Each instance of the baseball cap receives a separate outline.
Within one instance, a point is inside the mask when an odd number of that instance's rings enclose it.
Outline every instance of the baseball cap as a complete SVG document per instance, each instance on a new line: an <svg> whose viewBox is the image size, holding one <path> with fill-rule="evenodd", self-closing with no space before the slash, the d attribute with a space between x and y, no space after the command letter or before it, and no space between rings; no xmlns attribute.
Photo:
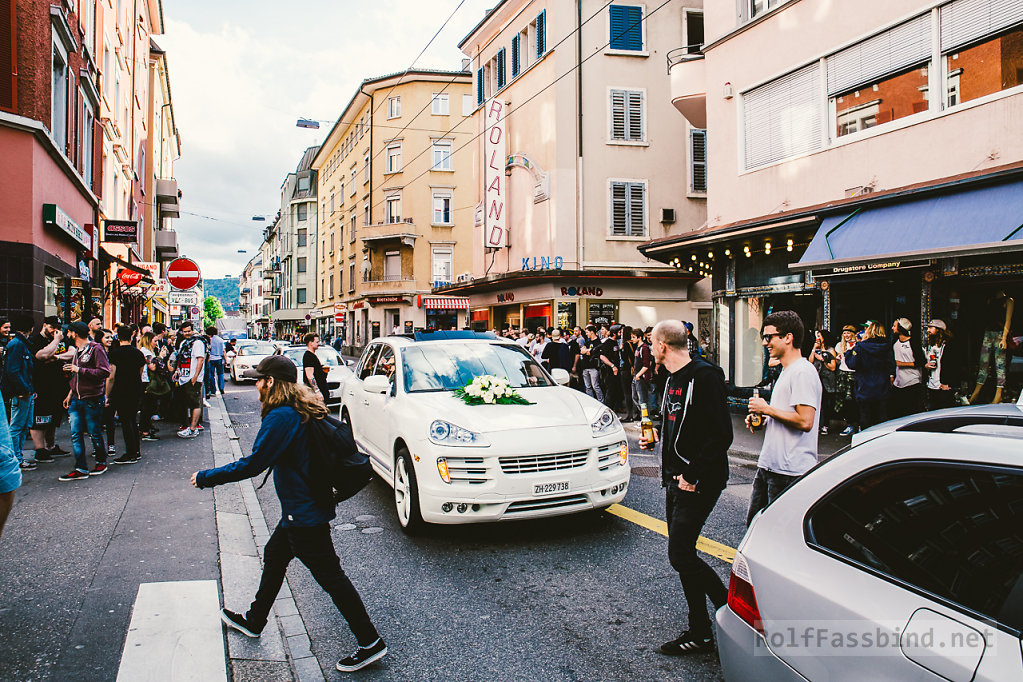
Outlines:
<svg viewBox="0 0 1023 682"><path fill-rule="evenodd" d="M927 324L928 327L932 327L943 330L947 331L947 327L946 323L942 320L938 319L931 319Z"/></svg>
<svg viewBox="0 0 1023 682"><path fill-rule="evenodd" d="M561 337L561 333L559 329L555 328L551 333L551 335L550 335L552 339L558 339Z"/></svg>
<svg viewBox="0 0 1023 682"><path fill-rule="evenodd" d="M296 365L291 360L284 356L280 355L269 356L260 361L256 368L243 371L244 378L256 378L271 377L283 381L297 383L298 379L298 374Z"/></svg>
<svg viewBox="0 0 1023 682"><path fill-rule="evenodd" d="M73 333L80 338L87 338L90 334L88 326L85 322L75 321L68 326L68 332Z"/></svg>
<svg viewBox="0 0 1023 682"><path fill-rule="evenodd" d="M610 326L609 331L612 333L616 333L622 329L624 325L618 324L614 324Z"/></svg>

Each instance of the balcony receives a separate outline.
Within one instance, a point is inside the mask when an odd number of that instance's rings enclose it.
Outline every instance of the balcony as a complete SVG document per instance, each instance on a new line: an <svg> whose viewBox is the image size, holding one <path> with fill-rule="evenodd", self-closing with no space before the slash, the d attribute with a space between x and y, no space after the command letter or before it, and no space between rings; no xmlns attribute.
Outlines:
<svg viewBox="0 0 1023 682"><path fill-rule="evenodd" d="M414 295L417 289L417 284L415 279L411 278L404 278L400 275L384 275L384 280L365 280L361 283L360 292L364 297L371 297L377 295Z"/></svg>
<svg viewBox="0 0 1023 682"><path fill-rule="evenodd" d="M158 259L162 261L171 260L178 257L178 245L176 232L172 230L155 230L155 248Z"/></svg>
<svg viewBox="0 0 1023 682"><path fill-rule="evenodd" d="M362 232L357 236L365 245L388 240L396 240L409 247L413 247L416 238L420 236L415 230L414 223L411 218L406 218L403 222L381 223L361 227Z"/></svg>
<svg viewBox="0 0 1023 682"><path fill-rule="evenodd" d="M699 51L702 45L680 47L669 52L667 58L672 103L694 128L706 129L706 94L707 90L705 56Z"/></svg>
<svg viewBox="0 0 1023 682"><path fill-rule="evenodd" d="M155 191L156 195L156 201L161 211L162 217L180 217L180 203L178 185L177 181L173 179L157 179Z"/></svg>

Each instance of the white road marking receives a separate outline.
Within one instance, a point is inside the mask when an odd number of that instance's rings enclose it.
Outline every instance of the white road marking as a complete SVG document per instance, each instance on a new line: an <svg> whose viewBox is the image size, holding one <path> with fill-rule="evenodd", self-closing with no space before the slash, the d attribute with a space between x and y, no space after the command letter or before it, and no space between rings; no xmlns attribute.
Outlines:
<svg viewBox="0 0 1023 682"><path fill-rule="evenodd" d="M140 583L117 677L117 682L162 681L227 680L226 662L217 583L212 580Z"/></svg>

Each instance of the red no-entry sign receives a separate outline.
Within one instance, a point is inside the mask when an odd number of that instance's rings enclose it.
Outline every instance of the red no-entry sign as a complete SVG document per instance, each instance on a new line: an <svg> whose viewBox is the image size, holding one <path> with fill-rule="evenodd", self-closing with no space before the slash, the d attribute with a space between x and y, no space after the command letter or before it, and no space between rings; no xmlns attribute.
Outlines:
<svg viewBox="0 0 1023 682"><path fill-rule="evenodd" d="M172 288L179 290L186 290L191 289L199 283L201 277L198 265L190 259L186 258L179 258L172 261L167 270L167 279Z"/></svg>

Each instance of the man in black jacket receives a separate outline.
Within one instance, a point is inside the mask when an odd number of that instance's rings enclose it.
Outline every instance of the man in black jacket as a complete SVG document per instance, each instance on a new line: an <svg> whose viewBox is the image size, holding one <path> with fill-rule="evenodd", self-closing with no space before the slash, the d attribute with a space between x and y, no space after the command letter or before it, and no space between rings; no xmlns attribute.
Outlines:
<svg viewBox="0 0 1023 682"><path fill-rule="evenodd" d="M727 407L723 370L699 358L691 358L688 348L688 332L681 321L667 320L656 324L651 335L653 357L670 372L662 402L663 427L661 437L662 483L666 488L666 516L668 528L668 554L671 565L679 573L689 610L689 629L673 640L660 645L660 653L676 656L711 650L714 646L711 621L706 606L707 597L717 609L727 602L727 590L717 573L698 556L696 546L702 528L725 486L728 478L727 452L733 437L731 420ZM640 447L646 447L650 444L641 438Z"/></svg>

